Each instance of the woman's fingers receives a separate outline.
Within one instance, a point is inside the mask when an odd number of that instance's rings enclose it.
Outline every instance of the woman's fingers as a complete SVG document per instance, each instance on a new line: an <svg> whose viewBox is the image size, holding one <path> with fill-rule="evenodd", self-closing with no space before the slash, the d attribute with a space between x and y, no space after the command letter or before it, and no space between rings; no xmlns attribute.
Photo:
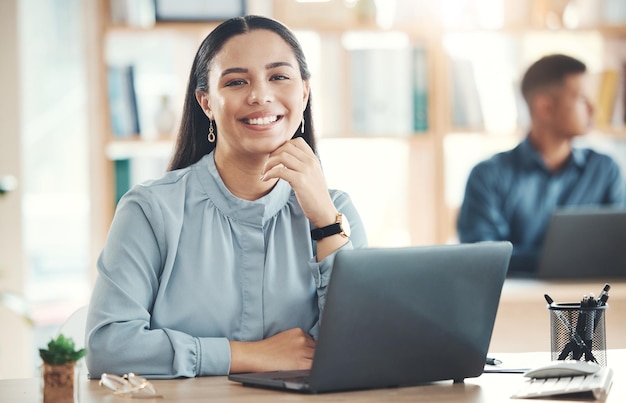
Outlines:
<svg viewBox="0 0 626 403"><path fill-rule="evenodd" d="M310 368L311 366L316 344L312 337L302 330L303 329L295 328L284 331L266 339L256 342L231 342L231 372L257 372L277 370L306 369Z"/></svg>
<svg viewBox="0 0 626 403"><path fill-rule="evenodd" d="M285 143L271 154L266 163L261 180L280 179L287 181L293 189L300 205L308 219L315 225L329 225L335 216L336 211L329 194L325 178L318 158L305 141L301 138L296 138Z"/></svg>
<svg viewBox="0 0 626 403"><path fill-rule="evenodd" d="M269 179L273 177L279 177L284 180L280 175L285 173L284 169L290 170L303 173L307 166L315 165L319 165L319 161L306 142L301 137L287 142L270 154L262 173L265 179Z"/></svg>

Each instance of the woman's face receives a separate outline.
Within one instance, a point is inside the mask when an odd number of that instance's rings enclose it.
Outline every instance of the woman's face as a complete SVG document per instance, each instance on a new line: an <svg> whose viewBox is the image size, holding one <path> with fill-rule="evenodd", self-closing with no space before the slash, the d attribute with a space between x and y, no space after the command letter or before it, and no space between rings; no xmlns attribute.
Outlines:
<svg viewBox="0 0 626 403"><path fill-rule="evenodd" d="M309 92L309 83L301 77L298 63L290 46L277 34L268 30L256 29L244 34L238 35L228 40L214 58L209 67L209 93L200 96L199 100L204 110L218 127L218 138L216 146L216 154L223 151L245 155L265 155L272 152L292 137L301 123Z"/></svg>

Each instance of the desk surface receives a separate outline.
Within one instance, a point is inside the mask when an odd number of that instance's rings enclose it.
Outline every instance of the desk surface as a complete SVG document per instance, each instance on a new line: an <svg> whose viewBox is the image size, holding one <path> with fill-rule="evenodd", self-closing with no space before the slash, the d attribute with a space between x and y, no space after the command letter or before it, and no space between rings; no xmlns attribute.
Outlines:
<svg viewBox="0 0 626 403"><path fill-rule="evenodd" d="M443 382L421 386L412 387L311 395L244 387L239 384L228 381L226 377L205 377L189 379L163 380L152 381L155 386L165 399L123 399L112 394L106 389L99 386L97 381L82 378L77 382L78 390L78 402L118 402L122 401L191 402L217 401L222 402L274 402L278 401L301 402L378 402L382 401L441 402L501 403L507 401L524 402L509 397L520 388L524 379L521 374L487 373L477 378L467 379L464 384L454 384L450 382ZM0 401L19 403L41 402L40 379L19 379L15 380L0 380ZM609 365L614 370L613 385L606 402L611 403L623 402L626 395L626 350L610 350L607 354ZM580 397L575 400L558 399L561 402L581 402ZM534 402L546 402L555 400L534 399L525 401ZM527 357L523 354L507 354L508 357Z"/></svg>

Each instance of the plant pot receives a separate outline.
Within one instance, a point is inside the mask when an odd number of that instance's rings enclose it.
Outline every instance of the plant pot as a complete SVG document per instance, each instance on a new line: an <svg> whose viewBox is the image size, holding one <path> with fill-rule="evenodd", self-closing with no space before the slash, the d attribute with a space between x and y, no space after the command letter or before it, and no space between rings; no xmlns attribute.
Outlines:
<svg viewBox="0 0 626 403"><path fill-rule="evenodd" d="M75 362L58 365L43 364L43 402L46 403L74 403Z"/></svg>

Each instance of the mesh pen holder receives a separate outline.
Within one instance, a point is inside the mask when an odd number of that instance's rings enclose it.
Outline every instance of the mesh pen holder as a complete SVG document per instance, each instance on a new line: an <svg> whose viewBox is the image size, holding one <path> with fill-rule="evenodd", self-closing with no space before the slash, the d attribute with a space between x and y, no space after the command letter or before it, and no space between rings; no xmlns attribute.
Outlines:
<svg viewBox="0 0 626 403"><path fill-rule="evenodd" d="M607 366L606 351L606 332L605 321L607 305L593 307L581 307L581 303L555 303L548 306L550 314L551 332L551 360L576 360L593 361L602 366Z"/></svg>

